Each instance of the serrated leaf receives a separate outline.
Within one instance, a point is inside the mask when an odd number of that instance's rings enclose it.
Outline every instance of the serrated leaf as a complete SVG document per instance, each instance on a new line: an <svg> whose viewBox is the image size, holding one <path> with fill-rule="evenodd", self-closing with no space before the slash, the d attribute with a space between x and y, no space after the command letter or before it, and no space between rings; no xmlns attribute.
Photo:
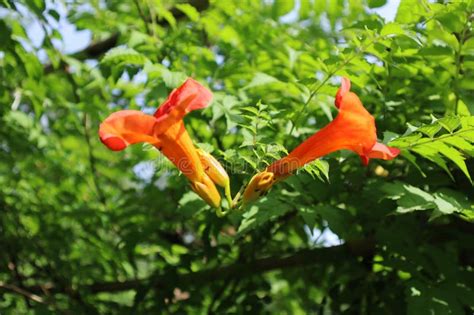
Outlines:
<svg viewBox="0 0 474 315"><path fill-rule="evenodd" d="M178 87L186 80L187 76L185 73L181 72L170 71L167 69L162 69L162 71L161 76L167 88L173 89Z"/></svg>
<svg viewBox="0 0 474 315"><path fill-rule="evenodd" d="M241 114L240 116L247 119L251 121L255 119L255 116L245 115L246 114ZM242 127L247 128L252 128L251 126L245 125L241 125Z"/></svg>
<svg viewBox="0 0 474 315"><path fill-rule="evenodd" d="M149 61L146 57L138 52L131 48L121 47L115 47L108 51L105 55L101 61L102 63L125 64L143 65Z"/></svg>
<svg viewBox="0 0 474 315"><path fill-rule="evenodd" d="M413 134L405 135L388 142L392 146L393 146L401 148L409 147L411 145L416 144L421 138L422 140L422 134L418 133Z"/></svg>
<svg viewBox="0 0 474 315"><path fill-rule="evenodd" d="M329 163L326 161L319 159L307 164L304 166L304 170L308 173L314 178L315 177L319 178L322 181L329 181Z"/></svg>
<svg viewBox="0 0 474 315"><path fill-rule="evenodd" d="M312 8L312 2L309 0L300 0L300 4L299 17L303 20L308 18Z"/></svg>
<svg viewBox="0 0 474 315"><path fill-rule="evenodd" d="M433 196L416 187L408 185L403 185L406 192L398 201L398 205L397 212L404 213L419 210L425 210L434 208L434 200Z"/></svg>
<svg viewBox="0 0 474 315"><path fill-rule="evenodd" d="M465 210L469 208L469 202L463 194L447 189L440 190L435 193L431 193L424 191L417 187L401 182L397 182L393 183L386 183L382 185L382 191L385 192L385 198L396 200L398 205L397 212L400 213L406 213L414 211L429 210L434 210L437 212L433 214L432 219L443 214L454 214L452 213L462 214Z"/></svg>
<svg viewBox="0 0 474 315"><path fill-rule="evenodd" d="M450 202L444 198L443 198L440 196L435 196L434 202L439 211L443 213L444 214L451 214L456 211L459 209L456 207Z"/></svg>
<svg viewBox="0 0 474 315"><path fill-rule="evenodd" d="M385 25L384 25L380 33L381 36L396 35L401 35L405 34L405 32L401 25L396 23L389 23Z"/></svg>
<svg viewBox="0 0 474 315"><path fill-rule="evenodd" d="M261 72L257 72L254 76L250 83L243 88L243 90L244 90L256 87L273 83L280 82L279 80L274 77L267 74Z"/></svg>
<svg viewBox="0 0 474 315"><path fill-rule="evenodd" d="M239 126L251 132L252 133L254 133L254 128L251 126L243 124L239 124ZM244 137L248 134L243 134L244 136ZM250 135L248 136L252 136L254 135ZM251 116L246 116L249 117ZM245 115L244 116L245 118Z"/></svg>
<svg viewBox="0 0 474 315"><path fill-rule="evenodd" d="M470 175L464 160L464 157L456 150L442 142L439 142L435 143L426 144L433 149L436 149L449 159L455 163L463 172L470 181L472 182Z"/></svg>
<svg viewBox="0 0 474 315"><path fill-rule="evenodd" d="M440 131L442 127L440 125L436 124L432 124L430 125L426 125L418 128L417 131L421 132L431 138L432 138Z"/></svg>
<svg viewBox="0 0 474 315"><path fill-rule="evenodd" d="M315 226L316 223L318 218L318 214L314 211L314 208L308 207L302 207L299 209L299 213L303 218L303 219L308 226L311 227Z"/></svg>
<svg viewBox="0 0 474 315"><path fill-rule="evenodd" d="M288 13L293 9L295 5L294 0L274 0L273 5L272 12L273 18L277 18L284 15Z"/></svg>
<svg viewBox="0 0 474 315"><path fill-rule="evenodd" d="M466 130L459 133L460 134L459 136L468 141L473 142L474 142L474 129L470 129L472 130Z"/></svg>
<svg viewBox="0 0 474 315"><path fill-rule="evenodd" d="M439 124L450 133L454 132L459 126L461 123L461 121L459 117L455 116L447 116L437 120L438 125Z"/></svg>
<svg viewBox="0 0 474 315"><path fill-rule="evenodd" d="M399 213L406 213L416 211L432 209L435 207L434 200L433 196L416 187L406 184L399 182L389 183L384 184L381 188L386 194L385 198L393 199L397 201L398 207L396 211Z"/></svg>
<svg viewBox="0 0 474 315"><path fill-rule="evenodd" d="M271 220L283 215L292 209L290 205L283 203L276 199L264 198L257 204L252 206L248 211L243 214L243 220L242 220L237 233L240 235L248 232Z"/></svg>
<svg viewBox="0 0 474 315"><path fill-rule="evenodd" d="M446 163L440 155L438 149L434 148L422 145L424 146L419 146L411 149L415 152L417 153L423 157L428 159L430 160L439 166L448 173L451 178L453 179L453 177Z"/></svg>
<svg viewBox="0 0 474 315"><path fill-rule="evenodd" d="M246 156L241 156L240 158L246 162L255 170L257 169L257 165L256 162L255 162L248 157Z"/></svg>
<svg viewBox="0 0 474 315"><path fill-rule="evenodd" d="M432 161L445 170L452 177L445 159L452 161L459 168L472 183L471 177L467 168L463 154L473 156L473 152L474 146L470 143L474 142L474 128L471 127L473 121L471 117L448 116L438 119L432 116L433 120L431 124L427 124L420 127L409 125L408 131L402 136L391 141L390 144L400 148L408 160L416 165L414 156L404 153L409 150L418 154L423 157ZM441 128L444 128L449 134L444 133L436 137ZM421 136L421 134L427 135L429 139Z"/></svg>
<svg viewBox="0 0 474 315"><path fill-rule="evenodd" d="M168 22L168 23L173 29L176 28L176 19L172 13L170 11L162 9L163 10L159 10L159 16Z"/></svg>
<svg viewBox="0 0 474 315"><path fill-rule="evenodd" d="M424 11L423 7L419 1L407 0L401 0L398 8L396 16L395 21L399 23L404 23L408 24L417 22L423 15Z"/></svg>
<svg viewBox="0 0 474 315"><path fill-rule="evenodd" d="M371 8L378 8L384 6L387 2L387 0L369 0L368 2L368 6Z"/></svg>
<svg viewBox="0 0 474 315"><path fill-rule="evenodd" d="M177 4L176 7L178 9L184 13L191 21L195 22L199 20L200 16L200 14L195 7L187 3L183 3L181 4Z"/></svg>
<svg viewBox="0 0 474 315"><path fill-rule="evenodd" d="M240 111L236 108L239 106L239 102L236 97L220 94L215 94L213 104L211 107L213 115L211 122L213 125L220 117L225 116L227 126L227 130L230 131L236 127L239 123L243 123L245 121L240 115Z"/></svg>
<svg viewBox="0 0 474 315"><path fill-rule="evenodd" d="M461 137L448 137L442 140L442 141L461 150L470 156L474 156L474 146L463 138Z"/></svg>
<svg viewBox="0 0 474 315"><path fill-rule="evenodd" d="M305 78L298 81L298 83L299 83L306 87L312 86L318 82L318 80L317 79L313 77L308 77L310 78Z"/></svg>
<svg viewBox="0 0 474 315"><path fill-rule="evenodd" d="M250 112L256 115L260 114L259 113L258 109L257 109L254 107L246 106L242 106L244 107L240 107L241 110Z"/></svg>
<svg viewBox="0 0 474 315"><path fill-rule="evenodd" d="M426 177L426 175L423 171L421 167L417 164L416 160L416 156L412 154L407 150L402 150L402 151L401 155L406 158L409 162L413 164L416 168L422 175L424 177Z"/></svg>

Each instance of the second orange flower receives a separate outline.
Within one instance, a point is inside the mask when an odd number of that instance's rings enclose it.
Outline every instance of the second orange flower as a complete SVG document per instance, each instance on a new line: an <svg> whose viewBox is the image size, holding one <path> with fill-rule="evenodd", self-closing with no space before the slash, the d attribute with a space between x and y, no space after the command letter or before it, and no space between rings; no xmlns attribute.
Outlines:
<svg viewBox="0 0 474 315"><path fill-rule="evenodd" d="M351 150L359 155L363 164L367 165L371 158L389 160L394 158L399 154L400 150L377 142L375 121L372 115L365 109L357 95L350 91L350 80L343 77L341 86L336 95L335 104L339 111L336 118L294 149L290 154L268 166L265 170L255 175L250 181L243 195L243 203L247 203L257 199L265 194L277 182L291 175L295 170L316 159L338 150Z"/></svg>

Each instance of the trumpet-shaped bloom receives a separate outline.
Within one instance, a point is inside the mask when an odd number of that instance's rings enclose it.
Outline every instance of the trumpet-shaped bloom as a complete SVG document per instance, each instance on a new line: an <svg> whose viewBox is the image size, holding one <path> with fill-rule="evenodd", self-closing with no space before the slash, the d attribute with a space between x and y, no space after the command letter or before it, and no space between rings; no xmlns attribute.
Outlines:
<svg viewBox="0 0 474 315"><path fill-rule="evenodd" d="M262 191L267 191L274 183L283 179L292 174L295 170L316 159L332 152L345 149L353 151L359 155L363 164L366 166L371 158L389 160L394 158L399 154L400 150L377 142L375 120L364 107L356 94L350 91L350 82L348 78L343 78L341 86L336 95L335 104L339 111L337 117L327 125L297 147L285 157L273 163L263 172L258 174L252 179L244 193L243 203L257 199L262 193ZM267 178L269 173L273 174L272 182L269 186L268 181L262 181L259 174L264 174L263 177Z"/></svg>
<svg viewBox="0 0 474 315"><path fill-rule="evenodd" d="M189 78L184 84L170 94L168 98L157 110L153 116L145 114L139 111L129 110L123 110L112 114L100 124L99 134L100 140L110 149L116 151L123 150L129 145L141 142L148 142L157 148L190 180L192 189L211 206L218 208L221 200L220 196L214 184L213 177L206 172L200 156L184 126L183 119L185 115L191 111L207 107L212 98L211 92L194 80Z"/></svg>

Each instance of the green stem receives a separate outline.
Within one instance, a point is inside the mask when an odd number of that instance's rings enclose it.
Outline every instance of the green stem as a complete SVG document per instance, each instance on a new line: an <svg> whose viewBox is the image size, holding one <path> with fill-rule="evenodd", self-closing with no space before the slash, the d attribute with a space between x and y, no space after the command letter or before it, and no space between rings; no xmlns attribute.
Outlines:
<svg viewBox="0 0 474 315"><path fill-rule="evenodd" d="M462 69L461 70L463 59L462 52L462 48L464 44L467 39L467 34L469 30L470 17L473 12L467 12L466 22L460 35L458 39L458 48L455 53L455 64L456 68L452 83L452 87L455 94L454 109L454 114L456 115L458 111L458 105L460 97L459 94L460 94L459 83L460 76Z"/></svg>
<svg viewBox="0 0 474 315"><path fill-rule="evenodd" d="M230 183L230 182L226 185L225 189L225 193L226 199L228 203L229 208L231 209L233 206L233 202L231 194Z"/></svg>
<svg viewBox="0 0 474 315"><path fill-rule="evenodd" d="M139 2L139 0L134 0L134 3L141 18L145 26L146 32L150 35L152 35L151 31L149 27L148 22L145 15Z"/></svg>

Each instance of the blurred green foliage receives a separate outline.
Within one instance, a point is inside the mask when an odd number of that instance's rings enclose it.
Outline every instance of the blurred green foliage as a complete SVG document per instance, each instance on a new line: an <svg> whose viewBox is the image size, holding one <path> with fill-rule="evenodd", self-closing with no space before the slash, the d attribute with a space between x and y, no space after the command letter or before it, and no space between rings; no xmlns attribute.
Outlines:
<svg viewBox="0 0 474 315"><path fill-rule="evenodd" d="M1 314L147 314L162 313L395 314L471 314L474 310L474 218L472 176L474 148L474 4L472 0L447 1L401 0L394 22L388 22L370 10L385 5L386 0L238 0L198 0L176 3L166 0L15 1L3 0L0 4L0 304ZM120 153L108 151L97 138L98 124L112 112L127 108L151 112L189 75L211 88L215 99L208 109L188 115L185 123L195 142L221 160L230 174L234 195L253 175L329 122L336 113L333 103L340 76L350 77L355 91L376 120L380 140L402 150L402 155L390 162L375 160L365 169L355 154L340 151L313 163L274 188L267 197L244 210L219 219L189 188L185 178L148 145L136 145ZM66 19L78 29L91 31L93 42L81 51L66 55L61 48L62 35L59 22ZM26 30L33 22L40 31L34 41Z"/></svg>

